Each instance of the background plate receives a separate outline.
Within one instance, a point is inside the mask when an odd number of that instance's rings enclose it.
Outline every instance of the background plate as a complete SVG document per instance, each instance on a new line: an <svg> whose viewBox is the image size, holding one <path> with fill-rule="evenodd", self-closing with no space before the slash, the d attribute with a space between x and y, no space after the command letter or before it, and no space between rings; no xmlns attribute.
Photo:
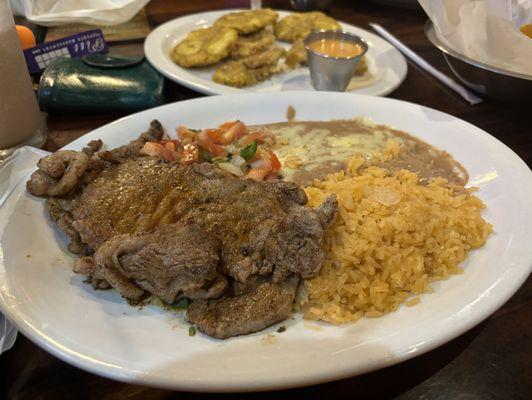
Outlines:
<svg viewBox="0 0 532 400"><path fill-rule="evenodd" d="M169 55L172 49L192 30L210 26L221 16L235 10L225 10L194 14L172 20L156 28L146 39L144 46L144 52L148 60L158 71L169 79L189 88L205 94L232 94L250 92L276 92L292 90L314 91L311 85L307 67L299 68L290 72L277 75L266 81L251 87L240 89L214 83L211 78L215 67L191 69L182 68L173 62ZM407 74L407 65L403 55L387 42L375 34L349 24L340 22L343 30L361 36L368 44L367 60L369 69L374 76L372 83L367 86L351 91L356 93L383 96L388 94L401 84ZM292 13L283 11L278 11L281 18ZM288 43L284 47L289 48Z"/></svg>
<svg viewBox="0 0 532 400"><path fill-rule="evenodd" d="M503 144L483 131L457 118L422 106L385 98L342 93L317 93L287 92L272 94L252 94L210 97L170 104L126 117L96 130L70 144L67 148L80 149L92 139L100 138L111 147L123 144L136 137L157 117L170 132L180 123L195 128L214 126L229 119L238 118L249 124L283 121L288 105L294 106L299 120L321 120L367 116L378 122L395 126L449 152L469 170L472 184L480 187L478 194L488 206L484 215L495 227L485 247L472 253L463 265L465 273L434 284L434 293L421 296L421 303L413 307L402 307L396 312L377 319L363 319L353 324L334 326L295 319L283 323L288 329L282 334L275 333L277 326L256 334L220 341L200 335L188 337L188 327L175 315L154 306L132 308L114 291L95 291L71 270L74 258L65 251L66 239L44 214L43 200L27 195L22 182L0 207L0 307L23 334L61 359L92 372L123 381L184 390L207 391L245 391L291 387L337 379L370 371L410 358L434 348L466 331L490 315L514 293L530 273L532 262L529 239L532 226L532 173L522 160Z"/></svg>

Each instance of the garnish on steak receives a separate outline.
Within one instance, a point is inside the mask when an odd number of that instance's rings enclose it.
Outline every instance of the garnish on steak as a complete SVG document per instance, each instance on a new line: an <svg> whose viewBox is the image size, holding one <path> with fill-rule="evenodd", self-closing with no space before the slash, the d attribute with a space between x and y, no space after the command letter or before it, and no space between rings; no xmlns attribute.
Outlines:
<svg viewBox="0 0 532 400"><path fill-rule="evenodd" d="M177 129L178 140L164 140L146 142L140 151L141 154L159 157L169 161L177 161L183 164L189 164L201 162L208 162L216 165L220 168L238 177L243 177L259 181L276 179L281 168L279 160L271 148L276 142L276 138L267 128L261 127L249 128L241 121L228 121L215 128L200 130L194 130L181 125Z"/></svg>
<svg viewBox="0 0 532 400"><path fill-rule="evenodd" d="M113 287L129 300L138 301L148 293L170 304L184 296L192 300L186 316L201 331L220 339L257 331L289 317L300 278L311 278L319 272L323 257L321 246L324 230L332 223L337 211L337 201L332 195L317 210L306 207L307 198L303 190L293 183L277 180L258 182L252 179L240 179L210 163L183 164L140 153L147 143L163 140L162 126L154 120L150 130L128 145L109 151L98 151L102 142L93 142L81 152L59 151L40 160L36 171L27 183L29 193L47 198L46 206L51 218L71 239L69 249L80 255L73 272L85 275L95 288Z"/></svg>

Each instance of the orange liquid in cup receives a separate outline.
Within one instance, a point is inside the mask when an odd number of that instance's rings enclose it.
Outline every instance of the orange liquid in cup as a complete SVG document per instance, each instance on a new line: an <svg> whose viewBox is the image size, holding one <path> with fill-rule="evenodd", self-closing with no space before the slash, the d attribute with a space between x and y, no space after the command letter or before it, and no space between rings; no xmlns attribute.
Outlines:
<svg viewBox="0 0 532 400"><path fill-rule="evenodd" d="M363 49L360 45L348 41L344 41L333 39L323 39L310 43L309 48L320 54L336 58L349 58L354 57L359 55L363 53Z"/></svg>
<svg viewBox="0 0 532 400"><path fill-rule="evenodd" d="M532 24L527 24L522 26L521 25L520 30L521 32L530 38L532 38Z"/></svg>

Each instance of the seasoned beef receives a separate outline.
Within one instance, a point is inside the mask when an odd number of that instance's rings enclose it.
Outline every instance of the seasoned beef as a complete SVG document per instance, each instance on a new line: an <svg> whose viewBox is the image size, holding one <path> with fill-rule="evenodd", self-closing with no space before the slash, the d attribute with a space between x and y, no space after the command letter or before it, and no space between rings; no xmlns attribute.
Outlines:
<svg viewBox="0 0 532 400"><path fill-rule="evenodd" d="M225 277L217 271L219 258L220 244L217 238L197 226L176 224L161 225L149 233L137 235L127 234L114 236L99 247L93 257L93 266L91 271L83 271L78 267L79 272L84 273L97 281L105 280L125 297L131 300L138 300L146 291L171 304L181 294L192 299L220 296L228 284Z"/></svg>
<svg viewBox="0 0 532 400"><path fill-rule="evenodd" d="M135 141L110 151L97 152L104 144L99 140L92 141L81 151L61 150L51 155L43 157L37 164L38 168L32 175L26 185L29 192L37 196L50 197L65 197L69 196L82 185L87 184L111 162L119 162L130 158L139 157L141 149L146 142L160 140L164 134L161 124L157 121L153 121L148 131L142 134Z"/></svg>
<svg viewBox="0 0 532 400"><path fill-rule="evenodd" d="M224 297L216 299L194 301L187 310L187 320L197 326L199 330L213 337L222 339L258 331L283 320L290 316L300 277L293 275L281 283L264 282L246 293L233 297Z"/></svg>
<svg viewBox="0 0 532 400"><path fill-rule="evenodd" d="M221 240L223 248L221 265L224 274L243 282L252 274L268 275L273 274L274 281L281 281L293 272L307 278L316 274L321 264L322 254L320 247L323 233L323 222L337 211L329 203L336 204L334 199L328 200L322 208L314 211L300 203L307 198L303 191L293 183L282 182L265 184L235 178L207 163L183 166L148 157L142 157L124 161L109 168L87 186L77 198L73 200L69 211L74 221L72 225L79 234L82 241L95 249L114 236L126 233L148 232L160 225L178 222L198 224Z"/></svg>

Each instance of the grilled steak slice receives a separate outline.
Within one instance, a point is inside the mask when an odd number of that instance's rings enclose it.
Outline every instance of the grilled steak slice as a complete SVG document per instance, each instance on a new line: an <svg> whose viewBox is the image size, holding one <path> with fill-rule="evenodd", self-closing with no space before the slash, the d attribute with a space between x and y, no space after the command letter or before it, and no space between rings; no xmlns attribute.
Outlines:
<svg viewBox="0 0 532 400"><path fill-rule="evenodd" d="M153 121L148 131L140 135L138 139L128 144L117 148L113 150L96 153L104 144L99 140L90 142L82 151L62 150L40 159L37 165L39 169L34 172L26 185L28 191L36 196L49 197L62 197L69 196L78 189L80 185L85 185L91 181L110 163L123 161L130 158L139 156L141 149L146 142L160 140L164 134L161 124L157 121Z"/></svg>
<svg viewBox="0 0 532 400"><path fill-rule="evenodd" d="M258 331L283 320L290 316L300 277L293 275L280 283L265 282L260 284L252 290L238 296L207 300L197 300L192 302L187 311L187 320L196 326L201 331L213 337L223 339L237 335L241 335Z"/></svg>
<svg viewBox="0 0 532 400"><path fill-rule="evenodd" d="M73 191L79 183L89 164L89 157L86 153L69 150L64 150L40 159L37 165L39 169L33 173L31 178L27 183L27 190L31 193L40 196L63 196Z"/></svg>
<svg viewBox="0 0 532 400"><path fill-rule="evenodd" d="M183 166L148 157L142 157L125 161L108 168L84 189L80 196L73 200L70 213L75 221L71 224L80 235L82 241L96 249L109 239L119 234L149 232L157 226L177 222L199 224L222 241L222 272L244 283L251 274L269 275L275 271L274 280L281 281L290 273L301 274L305 277L314 276L320 267L322 259L321 242L324 228L323 221L328 221L336 212L336 200L330 199L327 205L315 211L301 204L306 197L303 191L293 184L264 185L256 182L238 179L206 163Z"/></svg>
<svg viewBox="0 0 532 400"><path fill-rule="evenodd" d="M101 245L94 255L92 266L86 258L81 258L74 270L87 275L96 286L104 279L125 297L131 300L138 300L146 291L169 303L173 303L179 295L183 294L191 299L216 297L221 295L227 285L226 278L217 271L219 257L220 243L216 238L197 226L176 224L168 224L156 228L153 232L139 235L124 234L115 236Z"/></svg>
<svg viewBox="0 0 532 400"><path fill-rule="evenodd" d="M50 217L70 238L70 242L68 248L73 254L84 254L87 246L82 242L79 234L77 231L72 225L74 221L68 210L71 202L61 199L55 198L51 198L46 201L45 205Z"/></svg>

